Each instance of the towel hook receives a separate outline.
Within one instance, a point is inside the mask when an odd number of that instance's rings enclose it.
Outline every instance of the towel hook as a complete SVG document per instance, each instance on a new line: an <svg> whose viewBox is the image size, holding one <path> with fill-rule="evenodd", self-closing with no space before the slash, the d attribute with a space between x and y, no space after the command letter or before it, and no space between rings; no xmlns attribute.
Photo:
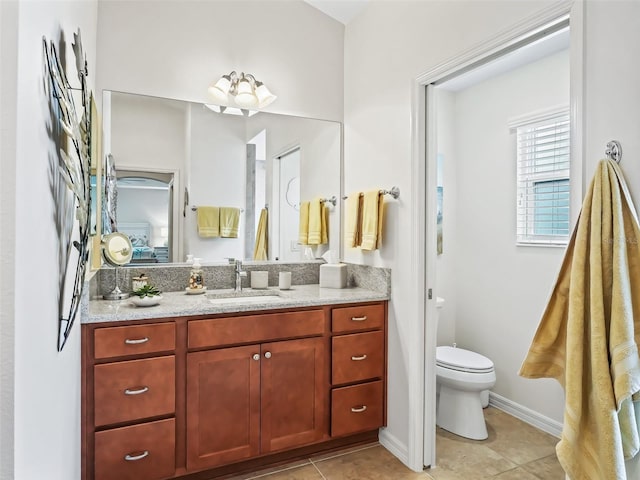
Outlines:
<svg viewBox="0 0 640 480"><path fill-rule="evenodd" d="M613 140L607 143L606 148L605 155L619 164L622 158L622 148L620 142Z"/></svg>

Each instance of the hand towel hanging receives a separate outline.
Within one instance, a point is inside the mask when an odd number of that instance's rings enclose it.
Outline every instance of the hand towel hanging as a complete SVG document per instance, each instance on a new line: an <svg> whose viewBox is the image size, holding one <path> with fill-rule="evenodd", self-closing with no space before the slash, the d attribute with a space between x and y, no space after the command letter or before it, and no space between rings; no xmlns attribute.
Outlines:
<svg viewBox="0 0 640 480"><path fill-rule="evenodd" d="M220 237L219 218L219 207L207 206L202 206L197 209L197 229L199 237L208 238Z"/></svg>
<svg viewBox="0 0 640 480"><path fill-rule="evenodd" d="M310 202L303 202L300 204L299 219L299 236L298 243L302 245L308 245L309 216Z"/></svg>
<svg viewBox="0 0 640 480"><path fill-rule="evenodd" d="M360 192L350 193L346 202L346 217L345 240L345 245L349 248L354 248L361 245L362 237L361 223L362 203L362 193Z"/></svg>
<svg viewBox="0 0 640 480"><path fill-rule="evenodd" d="M261 210L257 230L253 258L255 260L268 260L268 212L266 208Z"/></svg>
<svg viewBox="0 0 640 480"><path fill-rule="evenodd" d="M383 216L383 194L378 190L365 192L363 201L362 216L362 243L361 248L364 250L375 250L381 246L381 239Z"/></svg>
<svg viewBox="0 0 640 480"><path fill-rule="evenodd" d="M239 227L240 209L236 207L220 207L220 236L224 238L237 238Z"/></svg>

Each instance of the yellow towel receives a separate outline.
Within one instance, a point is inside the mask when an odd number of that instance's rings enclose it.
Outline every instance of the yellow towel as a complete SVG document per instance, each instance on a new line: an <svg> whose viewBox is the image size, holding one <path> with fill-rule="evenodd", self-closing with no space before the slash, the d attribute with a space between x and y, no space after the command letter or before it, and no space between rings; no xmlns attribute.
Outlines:
<svg viewBox="0 0 640 480"><path fill-rule="evenodd" d="M322 243L322 233L324 209L324 204L322 203L320 198L315 198L309 205L309 211L308 234L307 243L311 245L317 245Z"/></svg>
<svg viewBox="0 0 640 480"><path fill-rule="evenodd" d="M382 244L382 236L384 221L384 194L379 194L378 201L378 228L376 242L376 249L381 248Z"/></svg>
<svg viewBox="0 0 640 480"><path fill-rule="evenodd" d="M638 400L640 388L640 360L638 350L640 335L640 229L632 201L621 171L614 161L602 160L583 202L580 218L569 243L557 282L520 372L521 376L532 378L552 377L558 380L565 388L565 407L562 437L556 448L561 465L572 480L626 479L624 459L634 456L640 449L640 440L632 399Z"/></svg>
<svg viewBox="0 0 640 480"><path fill-rule="evenodd" d="M255 260L267 260L268 256L268 211L264 207L261 211L257 230L253 258Z"/></svg>
<svg viewBox="0 0 640 480"><path fill-rule="evenodd" d="M235 207L220 207L220 236L226 238L238 238L238 232L240 213L240 209Z"/></svg>
<svg viewBox="0 0 640 480"><path fill-rule="evenodd" d="M383 195L377 190L365 192L363 200L362 217L362 243L361 248L364 250L373 250L379 248L381 241L379 243L379 235L381 236L382 219L383 209L382 207Z"/></svg>
<svg viewBox="0 0 640 480"><path fill-rule="evenodd" d="M300 205L299 233L299 244L304 245L308 245L309 222L309 218L310 202L302 202Z"/></svg>
<svg viewBox="0 0 640 480"><path fill-rule="evenodd" d="M355 192L348 195L346 206L346 215L345 244L347 248L354 248L360 246L361 242L361 232L362 194L361 192Z"/></svg>
<svg viewBox="0 0 640 480"><path fill-rule="evenodd" d="M321 207L321 244L327 244L329 236L329 209L324 202Z"/></svg>
<svg viewBox="0 0 640 480"><path fill-rule="evenodd" d="M199 237L206 238L220 237L219 218L219 207L201 206L197 210L197 228Z"/></svg>

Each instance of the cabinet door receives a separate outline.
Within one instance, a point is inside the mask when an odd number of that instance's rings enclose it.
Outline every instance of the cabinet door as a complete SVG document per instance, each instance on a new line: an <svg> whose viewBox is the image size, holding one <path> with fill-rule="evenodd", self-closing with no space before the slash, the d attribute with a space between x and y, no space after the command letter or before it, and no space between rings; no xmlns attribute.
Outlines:
<svg viewBox="0 0 640 480"><path fill-rule="evenodd" d="M191 353L188 354L187 365L187 469L198 469L217 466L248 458L259 454L260 438L260 351L258 345Z"/></svg>
<svg viewBox="0 0 640 480"><path fill-rule="evenodd" d="M262 384L262 425L261 454L316 442L328 434L328 420L325 415L328 398L328 378L325 366L326 347L322 337L262 344L261 376Z"/></svg>

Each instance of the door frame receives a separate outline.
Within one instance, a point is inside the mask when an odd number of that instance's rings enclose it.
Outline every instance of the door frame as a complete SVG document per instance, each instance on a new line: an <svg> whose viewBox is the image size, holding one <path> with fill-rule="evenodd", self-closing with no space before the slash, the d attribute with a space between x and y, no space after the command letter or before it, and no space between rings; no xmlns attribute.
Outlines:
<svg viewBox="0 0 640 480"><path fill-rule="evenodd" d="M148 166L124 165L119 168L124 172L131 173L139 173L141 177L153 178L153 174L170 175L171 179L168 184L170 197L169 228L171 233L169 241L172 248L170 250L169 263L180 262L183 257L183 252L184 242L183 238L185 229L183 223L180 218L180 190L175 191L180 185L180 169L175 169L159 168ZM115 168L117 177L119 173L118 167Z"/></svg>
<svg viewBox="0 0 640 480"><path fill-rule="evenodd" d="M565 2L548 7L489 39L419 75L413 80L411 121L412 189L414 193L412 203L412 277L415 281L412 297L416 299L414 306L415 318L421 319L416 334L415 367L409 382L409 395L418 399L409 410L409 440L408 463L413 470L420 471L425 466L436 466L435 438L436 422L435 407L436 383L435 375L436 323L436 231L427 227L436 224L436 160L437 154L435 113L433 84L453 76L525 44L548 27L566 19L570 19L570 106L571 128L571 174L573 178L571 212L572 222L577 219L585 183L583 172L584 88L583 74L584 54L584 12L583 1ZM428 299L429 289L432 293Z"/></svg>
<svg viewBox="0 0 640 480"><path fill-rule="evenodd" d="M295 152L296 150L300 152L299 164L302 165L302 152L300 144L296 142L285 147L272 156L271 169L271 182L267 181L267 198L271 198L269 205L270 210L269 214L271 219L269 223L269 238L273 251L269 253L269 260L276 260L276 256L280 260L282 260L282 245L281 230L280 226L281 222L280 213L281 206L280 197L280 182L281 164L282 158ZM266 176L269 177L268 171Z"/></svg>

